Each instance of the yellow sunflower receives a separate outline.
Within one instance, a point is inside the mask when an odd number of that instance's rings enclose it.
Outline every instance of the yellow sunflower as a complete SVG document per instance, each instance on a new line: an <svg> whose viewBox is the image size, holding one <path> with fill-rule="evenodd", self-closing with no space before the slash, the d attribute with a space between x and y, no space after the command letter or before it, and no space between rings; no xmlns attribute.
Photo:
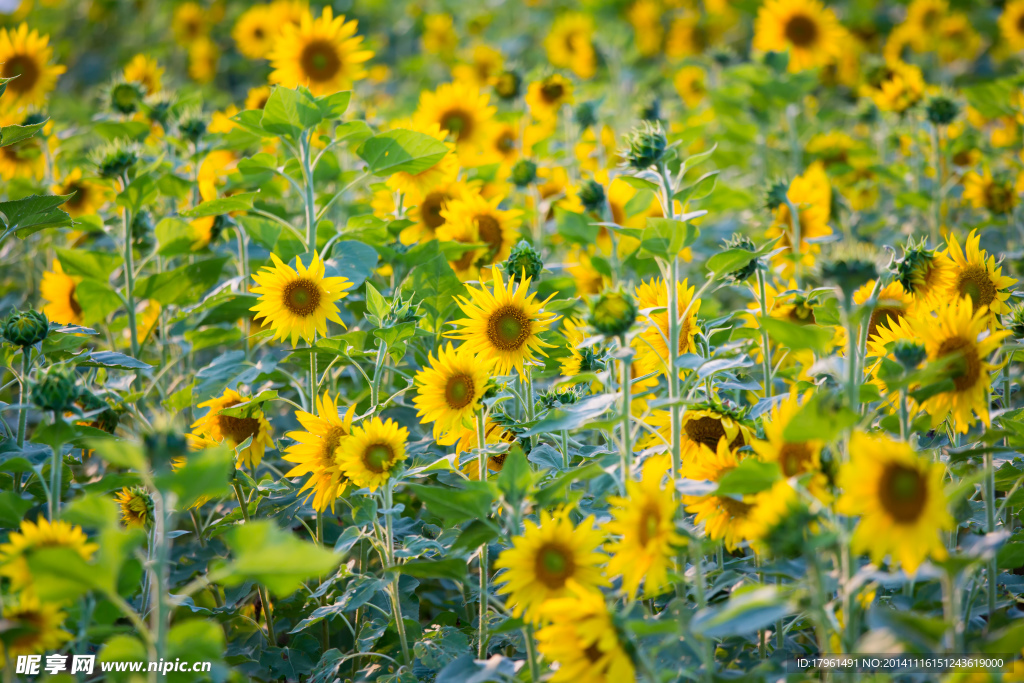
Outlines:
<svg viewBox="0 0 1024 683"><path fill-rule="evenodd" d="M1009 49L1016 52L1024 51L1024 0L1012 0L1011 2L1007 2L1002 13L999 18L998 23L1001 35Z"/></svg>
<svg viewBox="0 0 1024 683"><path fill-rule="evenodd" d="M669 463L668 458L650 458L644 465L641 481L626 481L627 497L609 497L612 519L602 527L606 534L618 537L606 544L606 551L612 555L607 568L608 576L622 576L622 588L630 596L634 596L643 581L645 599L661 594L670 585L668 574L677 550L686 540L676 532L676 517L678 509L673 486L663 484Z"/></svg>
<svg viewBox="0 0 1024 683"><path fill-rule="evenodd" d="M548 59L553 66L572 70L579 78L588 79L594 75L596 62L592 39L594 31L593 22L588 15L577 12L570 12L560 15L553 23L551 29L544 42Z"/></svg>
<svg viewBox="0 0 1024 683"><path fill-rule="evenodd" d="M347 296L347 290L353 285L346 277L325 277L325 267L318 255L314 254L308 267L303 265L301 259L297 259L297 269L293 269L272 253L273 267L265 267L253 277L258 286L251 289L260 296L259 302L249 310L257 312L256 318L263 318L271 324L277 340L291 337L292 346L297 345L300 336L310 344L315 335L327 336L327 319L345 326L338 314L337 301Z"/></svg>
<svg viewBox="0 0 1024 683"><path fill-rule="evenodd" d="M1017 283L1016 279L1002 275L1002 268L998 266L995 257L980 248L980 237L975 229L969 234L962 248L954 234L949 234L946 255L955 263L952 272L952 283L945 295L946 301L956 298L970 297L974 312L985 306L998 315L1008 313L1010 309L1006 302L1010 296L1010 289Z"/></svg>
<svg viewBox="0 0 1024 683"><path fill-rule="evenodd" d="M669 332L668 293L667 284L660 277L637 285L635 292L638 308L641 312L642 317L647 323L634 342L637 352L637 362L648 372L659 371L668 374L669 352L668 344ZM689 353L696 351L695 336L699 332L698 315L701 304L701 299L694 299L695 287L688 285L688 280L677 283L677 315L683 316L680 326L678 355ZM644 315L645 310L662 308Z"/></svg>
<svg viewBox="0 0 1024 683"><path fill-rule="evenodd" d="M705 533L711 540L722 540L730 552L736 549L747 536L747 529L753 507L751 500L742 497L709 495L687 495L682 497L687 511L696 515L695 520L698 524L703 523ZM692 443L687 446L684 454L683 471L687 478L718 483L724 475L736 468L743 457L728 446L726 439L721 439L714 450L701 443Z"/></svg>
<svg viewBox="0 0 1024 683"><path fill-rule="evenodd" d="M5 599L2 614L4 621L10 623L15 633L19 634L6 643L5 654L12 660L23 655L41 654L57 650L73 638L71 634L60 627L68 616L57 605L50 603L43 603L30 591L24 591L13 598Z"/></svg>
<svg viewBox="0 0 1024 683"><path fill-rule="evenodd" d="M454 27L453 17L449 14L431 14L424 17L423 24L422 46L424 51L429 54L436 54L449 57L455 50L458 45L458 37Z"/></svg>
<svg viewBox="0 0 1024 683"><path fill-rule="evenodd" d="M437 229L436 236L440 241L483 245L478 248L465 251L455 260L449 263L462 280L477 279L482 268L506 260L509 256L512 247L518 239L521 212L517 210L504 210L499 207L504 198L500 195L489 199L476 192L466 192L448 201L440 213L446 222Z"/></svg>
<svg viewBox="0 0 1024 683"><path fill-rule="evenodd" d="M154 504L151 494L142 487L123 487L121 491L115 495L115 499L118 503L121 511L122 519L126 527L148 528L153 522Z"/></svg>
<svg viewBox="0 0 1024 683"><path fill-rule="evenodd" d="M629 8L627 12L627 18L632 26L635 45L639 54L644 57L654 57L661 51L664 29L662 23L663 8L658 0L636 0Z"/></svg>
<svg viewBox="0 0 1024 683"><path fill-rule="evenodd" d="M545 510L540 513L539 524L531 520L525 520L523 534L512 539L512 547L502 552L495 563L495 568L506 571L496 580L502 584L497 590L498 595L508 595L513 615L535 624L543 622L543 606L548 600L569 596L571 586L577 585L587 591L607 584L602 575L601 566L607 558L599 550L605 537L594 525L594 517L588 517L574 527L567 509L552 513Z"/></svg>
<svg viewBox="0 0 1024 683"><path fill-rule="evenodd" d="M126 82L139 84L147 95L151 95L160 91L162 87L162 77L165 71L154 58L141 53L135 55L125 68L123 74Z"/></svg>
<svg viewBox="0 0 1024 683"><path fill-rule="evenodd" d="M344 438L352 434L352 422L355 406L351 406L343 418L339 415L336 399L332 399L329 392L325 391L323 395L316 398L316 414L296 410L296 418L305 430L288 432L285 436L297 442L288 447L282 459L296 465L284 476L295 477L311 474L299 492L310 491L306 498L314 497L313 508L322 513L329 505L333 512L335 500L346 490L348 481L342 472L337 459L338 448Z"/></svg>
<svg viewBox="0 0 1024 683"><path fill-rule="evenodd" d="M880 110L902 113L921 100L924 96L926 87L921 70L915 65L899 61L890 61L877 76L861 86L860 92L862 96L870 98Z"/></svg>
<svg viewBox="0 0 1024 683"><path fill-rule="evenodd" d="M995 214L1006 215L1012 212L1017 203L1017 194L1013 182L1006 178L994 178L990 170L986 168L981 175L972 170L965 174L963 178L964 189L963 194L963 199L969 202L973 207L985 209Z"/></svg>
<svg viewBox="0 0 1024 683"><path fill-rule="evenodd" d="M49 320L62 324L79 325L83 324L82 309L76 295L76 288L81 278L69 276L65 274L59 261L55 259L52 265L52 271L45 271L40 286L40 294L46 303L43 307L43 312Z"/></svg>
<svg viewBox="0 0 1024 683"><path fill-rule="evenodd" d="M611 278L595 268L591 254L584 247L577 246L570 251L565 260L565 269L575 282L577 296L597 295L611 284Z"/></svg>
<svg viewBox="0 0 1024 683"><path fill-rule="evenodd" d="M719 441L724 439L731 449L737 449L752 443L753 437L751 430L738 416L715 404L709 403L699 403L688 407L682 416L682 427L681 438L685 448L688 444L703 445L712 450L716 448ZM655 410L645 420L646 424L654 430L638 440L638 448L643 449L661 446L667 448L671 441L671 415L669 410Z"/></svg>
<svg viewBox="0 0 1024 683"><path fill-rule="evenodd" d="M460 167L458 158L454 152L454 145L448 142L449 152L432 166L417 173L401 171L392 174L386 181L387 187L393 191L402 192L408 205L417 205L438 186L445 186L455 181L459 173ZM411 123L407 125L396 125L395 128L403 128L422 133L443 141L447 135L436 122L427 125Z"/></svg>
<svg viewBox="0 0 1024 683"><path fill-rule="evenodd" d="M535 302L536 293L528 294L531 278L525 278L518 285L511 279L505 285L500 268L493 268L493 286L489 290L485 283L479 288L469 287L470 298L457 297L458 304L467 317L455 321L458 330L447 333L449 337L465 341L468 352L487 358L494 358L494 375L505 375L516 369L521 376L525 375L524 364L533 362L537 354L547 356L542 348L554 346L541 340L540 335L559 317L543 312L544 302Z"/></svg>
<svg viewBox="0 0 1024 683"><path fill-rule="evenodd" d="M198 2L189 1L180 4L175 8L172 19L171 28L176 41L181 45L186 47L195 41L204 37L209 33L211 18Z"/></svg>
<svg viewBox="0 0 1024 683"><path fill-rule="evenodd" d="M56 195L74 195L61 206L72 218L98 213L106 204L112 200L114 193L110 187L101 182L83 178L82 170L76 167L59 182L51 187L51 192Z"/></svg>
<svg viewBox="0 0 1024 683"><path fill-rule="evenodd" d="M673 79L673 84L677 92L688 108L695 108L703 102L707 94L706 73L703 68L696 66L683 66L676 74Z"/></svg>
<svg viewBox="0 0 1024 683"><path fill-rule="evenodd" d="M238 456L236 466L240 469L247 464L253 470L259 465L267 448L273 448L272 429L261 408L254 408L247 417L238 417L221 414L221 411L248 401L249 397L243 396L233 389L226 389L222 395L199 404L197 408L208 408L207 413L191 425L193 440L206 444L225 443L235 449L251 437L251 442Z"/></svg>
<svg viewBox="0 0 1024 683"><path fill-rule="evenodd" d="M220 51L216 44L206 36L201 36L189 45L188 56L188 72L190 77L198 83L209 83L216 77L220 55Z"/></svg>
<svg viewBox="0 0 1024 683"><path fill-rule="evenodd" d="M541 620L548 624L537 632L537 647L547 660L559 663L549 680L553 683L619 683L636 680L636 673L626 646L620 639L619 632L600 592L583 589L571 581L569 596L552 599L542 606Z"/></svg>
<svg viewBox="0 0 1024 683"><path fill-rule="evenodd" d="M454 445L454 454L459 455L480 448L475 425L464 425L447 433L437 442L441 445ZM485 421L484 431L486 445L505 444L511 445L517 442L518 436L511 430L488 417ZM488 472L497 473L502 470L508 451L497 454L490 455L488 459ZM461 471L471 480L479 480L479 468L478 463L471 460L461 467Z"/></svg>
<svg viewBox="0 0 1024 683"><path fill-rule="evenodd" d="M419 371L416 376L417 394L413 401L422 423L433 422L433 437L440 441L445 434L460 432L462 428L474 426L473 416L482 408L482 401L490 375L490 364L487 358L475 356L464 346L455 349L450 342L447 347L439 349L437 357L429 356L429 366Z"/></svg>
<svg viewBox="0 0 1024 683"><path fill-rule="evenodd" d="M324 8L320 18L314 20L308 12L304 14L300 25L284 25L269 56L273 70L269 78L270 82L292 88L305 84L315 96L326 95L351 88L353 83L365 77L366 73L363 64L373 56L373 52L361 49L364 37L355 34L359 24L354 20L346 22L344 16L335 17L330 6Z"/></svg>
<svg viewBox="0 0 1024 683"><path fill-rule="evenodd" d="M789 52L788 70L793 73L828 64L835 61L840 53L842 29L832 10L816 0L769 0L758 10L752 47L763 52Z"/></svg>
<svg viewBox="0 0 1024 683"><path fill-rule="evenodd" d="M487 87L496 76L502 71L504 59L500 51L483 44L474 46L468 57L468 63L455 65L452 71L453 79L469 83L479 88Z"/></svg>
<svg viewBox="0 0 1024 683"><path fill-rule="evenodd" d="M275 0L270 4L270 8L274 15L276 23L280 26L288 24L296 26L300 25L304 16L309 13L309 5L308 0Z"/></svg>
<svg viewBox="0 0 1024 683"><path fill-rule="evenodd" d="M807 267L813 266L816 254L821 250L820 245L810 240L831 235L833 231L829 223L831 207L831 187L823 166L820 162L815 162L801 175L792 180L786 194L789 201L797 210L799 235L798 256L792 253L795 235L789 204L783 202L774 210L772 223L766 231L766 236L770 239L781 236L778 246L784 249L773 257L773 263L782 267L783 277L789 277L795 272L797 264Z"/></svg>
<svg viewBox="0 0 1024 683"><path fill-rule="evenodd" d="M976 58L982 46L982 38L975 30L969 17L961 12L955 12L944 18L939 24L937 52L941 60L946 63L954 62L960 60L972 60Z"/></svg>
<svg viewBox="0 0 1024 683"><path fill-rule="evenodd" d="M483 157L493 163L498 163L510 169L518 159L522 156L522 152L519 140L519 120L495 121L488 127L488 137L483 150Z"/></svg>
<svg viewBox="0 0 1024 683"><path fill-rule="evenodd" d="M232 32L232 36L240 53L251 59L265 59L274 46L274 42L281 30L277 15L269 5L255 5L242 13L236 22Z"/></svg>
<svg viewBox="0 0 1024 683"><path fill-rule="evenodd" d="M559 113L564 104L573 104L573 86L571 82L560 74L553 74L539 81L532 82L528 88L525 100L533 116L541 122L551 122L557 119Z"/></svg>
<svg viewBox="0 0 1024 683"><path fill-rule="evenodd" d="M257 86L248 90L244 106L245 110L262 110L265 106L270 96L272 89L268 86Z"/></svg>
<svg viewBox="0 0 1024 683"><path fill-rule="evenodd" d="M990 425L988 393L991 385L991 372L996 368L986 360L1010 333L1006 330L988 331L990 316L987 307L974 310L970 300L958 299L935 311L935 316L923 315L913 318L912 324L916 339L924 344L929 361L954 358L950 370L954 386L953 390L933 395L922 403L921 408L931 416L933 426L937 426L949 415L957 433L966 433L978 416L986 427Z"/></svg>
<svg viewBox="0 0 1024 683"><path fill-rule="evenodd" d="M766 440L754 439L751 445L761 461L777 463L784 478L808 476L806 486L813 495L824 502L828 502L831 498L827 488L827 478L822 471L821 460L821 453L824 443L817 439L791 441L785 437L785 432L800 410L800 395L793 392L785 399L775 404L762 423ZM804 403L812 396L810 392L803 395Z"/></svg>
<svg viewBox="0 0 1024 683"><path fill-rule="evenodd" d="M35 523L28 520L22 520L18 531L11 531L7 542L0 546L0 575L10 579L12 590L21 590L32 585L32 575L26 558L35 550L43 548L67 548L73 550L86 562L90 561L99 546L90 542L87 536L80 527L61 521L48 522L41 514Z"/></svg>
<svg viewBox="0 0 1024 683"><path fill-rule="evenodd" d="M443 212L449 202L458 196L478 191L479 182L467 183L460 180L438 184L424 194L420 201L408 211L407 218L414 222L400 233L399 238L403 244L410 245L429 241L437 237L437 232L446 222ZM394 213L394 193L386 192L391 199L391 210L387 213Z"/></svg>
<svg viewBox="0 0 1024 683"><path fill-rule="evenodd" d="M565 346L569 354L560 361L562 376L571 378L581 373L585 363L584 352L592 354L592 350L583 348L582 345L586 339L586 335L582 329L583 324L578 318L567 317L562 321L561 332L566 342Z"/></svg>
<svg viewBox="0 0 1024 683"><path fill-rule="evenodd" d="M406 449L408 430L390 419L382 421L378 416L353 428L351 435L343 440L338 449L337 459L342 472L356 487L365 487L374 492L390 478L390 471L407 458Z"/></svg>
<svg viewBox="0 0 1024 683"><path fill-rule="evenodd" d="M806 524L810 518L810 512L806 503L788 480L779 480L770 488L753 495L751 501L753 507L745 527L745 534L752 548L761 556L781 549L777 545L784 545L783 554L788 554L794 550L803 555L803 543L808 535L817 531L817 523Z"/></svg>
<svg viewBox="0 0 1024 683"><path fill-rule="evenodd" d="M904 256L898 264L898 272L897 277L904 290L913 296L916 301L925 308L935 308L948 300L948 292L956 286L955 265L946 253L929 249L923 245L912 245L904 250Z"/></svg>
<svg viewBox="0 0 1024 683"><path fill-rule="evenodd" d="M64 66L48 64L52 57L52 49L49 45L49 36L41 35L35 30L30 31L27 24L23 23L15 29L0 28L0 76L15 79L8 82L4 96L4 106L15 109L41 105L45 102L46 96L54 89L58 76L67 71Z"/></svg>
<svg viewBox="0 0 1024 683"><path fill-rule="evenodd" d="M844 491L837 503L837 510L842 514L861 517L852 537L852 549L858 553L868 553L874 562L881 563L887 555L895 566L898 562L908 574L913 575L926 558L944 559L947 553L939 531L953 529L953 520L948 511L943 486L944 465L920 457L907 443L856 431L850 441L850 461L842 466L839 475L839 485Z"/></svg>
<svg viewBox="0 0 1024 683"><path fill-rule="evenodd" d="M916 310L917 300L905 290L900 282L894 281L888 284L877 293L877 301L871 313L868 323L868 340L874 338L878 333L879 325L904 317ZM856 305L863 305L868 301L875 286L875 281L871 280L854 292L853 300Z"/></svg>
<svg viewBox="0 0 1024 683"><path fill-rule="evenodd" d="M470 83L457 81L440 85L434 92L425 91L421 94L419 104L413 118L414 124L429 127L436 124L454 140L461 156L476 154L487 142L489 125L497 108L489 105L489 95Z"/></svg>

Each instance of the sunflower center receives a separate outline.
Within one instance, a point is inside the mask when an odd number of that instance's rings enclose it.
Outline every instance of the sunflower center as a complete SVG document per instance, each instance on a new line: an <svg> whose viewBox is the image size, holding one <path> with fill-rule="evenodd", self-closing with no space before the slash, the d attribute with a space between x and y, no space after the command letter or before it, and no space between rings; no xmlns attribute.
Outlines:
<svg viewBox="0 0 1024 683"><path fill-rule="evenodd" d="M492 313L488 320L487 329L487 335L492 345L500 351L515 351L522 347L530 336L532 327L530 320L520 308L510 305L506 305Z"/></svg>
<svg viewBox="0 0 1024 683"><path fill-rule="evenodd" d="M746 518L753 506L747 503L727 496L722 497L718 497L719 506L733 519L741 519Z"/></svg>
<svg viewBox="0 0 1024 683"><path fill-rule="evenodd" d="M450 197L444 193L435 191L427 194L421 202L420 207L421 220L431 232L437 231L436 229L445 224L445 219L441 216L441 212Z"/></svg>
<svg viewBox="0 0 1024 683"><path fill-rule="evenodd" d="M258 27L253 30L253 35L256 40L261 40L265 37L265 33L262 27Z"/></svg>
<svg viewBox="0 0 1024 683"><path fill-rule="evenodd" d="M74 193L72 197L65 204L71 208L76 209L86 204L88 191L86 187L77 183L70 183L63 188L62 194L69 194Z"/></svg>
<svg viewBox="0 0 1024 683"><path fill-rule="evenodd" d="M40 73L39 65L33 59L26 55L15 55L4 63L0 72L4 78L16 78L6 85L12 92L19 94L31 91L39 79Z"/></svg>
<svg viewBox="0 0 1024 683"><path fill-rule="evenodd" d="M1012 188L1010 188L998 183L993 183L985 189L985 202L987 207L995 213L1003 214L1008 213L1013 208L1015 196Z"/></svg>
<svg viewBox="0 0 1024 683"><path fill-rule="evenodd" d="M474 131L473 118L471 114L463 109L459 108L453 108L443 113L440 119L441 128L454 135L457 141L461 141L470 137Z"/></svg>
<svg viewBox="0 0 1024 683"><path fill-rule="evenodd" d="M466 407L472 402L475 396L475 389L473 380L468 374L459 374L449 378L445 387L445 400L450 409L457 410Z"/></svg>
<svg viewBox="0 0 1024 683"><path fill-rule="evenodd" d="M795 46L801 48L805 48L815 43L818 37L818 27L816 22L809 16L800 14L796 14L790 18L785 27L785 35L789 42Z"/></svg>
<svg viewBox="0 0 1024 683"><path fill-rule="evenodd" d="M315 311L320 303L321 293L319 286L310 279L297 279L287 284L284 293L284 303L286 308L296 316L307 317Z"/></svg>
<svg viewBox="0 0 1024 683"><path fill-rule="evenodd" d="M332 426L328 431L323 438L321 457L322 463L324 467L329 467L333 465L335 461L335 452L341 441L347 434L346 428L339 426Z"/></svg>
<svg viewBox="0 0 1024 683"><path fill-rule="evenodd" d="M705 445L713 451L716 451L720 440L727 437L724 427L720 419L708 416L703 416L698 418L687 421L684 427L687 437L691 440ZM738 448L745 445L742 434L738 433L729 445L732 448Z"/></svg>
<svg viewBox="0 0 1024 683"><path fill-rule="evenodd" d="M240 444L250 437L254 438L258 435L260 428L260 424L258 419L250 417L244 418L225 415L219 415L219 424L221 432L231 441L235 444Z"/></svg>
<svg viewBox="0 0 1024 683"><path fill-rule="evenodd" d="M560 82L545 83L540 89L540 93L544 102L550 105L559 102L565 93L565 88Z"/></svg>
<svg viewBox="0 0 1024 683"><path fill-rule="evenodd" d="M342 64L340 57L334 45L327 41L317 40L311 42L304 47L300 56L300 61L304 74L314 81L322 82L331 80L340 71Z"/></svg>
<svg viewBox="0 0 1024 683"><path fill-rule="evenodd" d="M585 648L584 653L588 660L593 664L595 664L599 662L603 656L603 654L597 646L596 642L589 645Z"/></svg>
<svg viewBox="0 0 1024 683"><path fill-rule="evenodd" d="M21 636L15 638L12 645L24 648L31 648L36 646L46 626L46 620L43 613L33 610L16 611L12 616L15 620L19 622L19 626L28 626L28 632Z"/></svg>
<svg viewBox="0 0 1024 683"><path fill-rule="evenodd" d="M882 505L889 514L899 523L914 523L923 512L927 501L928 493L926 482L924 477L917 469L894 463L887 466L882 474L879 493Z"/></svg>
<svg viewBox="0 0 1024 683"><path fill-rule="evenodd" d="M892 306L894 307L876 307L872 313L869 321L868 330L868 336L873 337L876 333L879 325L885 323L890 323L895 321L907 313L904 308Z"/></svg>
<svg viewBox="0 0 1024 683"><path fill-rule="evenodd" d="M489 255L493 257L500 251L503 242L501 224L494 216L485 214L476 217L475 221L477 226L480 239L488 245L489 249Z"/></svg>
<svg viewBox="0 0 1024 683"><path fill-rule="evenodd" d="M975 311L981 306L988 306L996 297L997 291L984 265L970 264L958 273L957 282L958 291L962 297L970 295Z"/></svg>
<svg viewBox="0 0 1024 683"><path fill-rule="evenodd" d="M553 542L548 542L541 546L536 556L535 569L538 580L548 588L554 590L561 589L569 578L573 576L575 569L575 563L571 552L563 546Z"/></svg>
<svg viewBox="0 0 1024 683"><path fill-rule="evenodd" d="M953 380L956 390L962 392L970 389L975 386L982 374L981 362L973 343L962 337L957 336L944 340L937 351L940 358L954 353L962 356L962 367L955 368Z"/></svg>
<svg viewBox="0 0 1024 683"><path fill-rule="evenodd" d="M657 536L661 521L661 514L660 510L656 505L650 504L642 510L640 522L638 526L639 541L642 546L646 546L650 540Z"/></svg>
<svg viewBox="0 0 1024 683"><path fill-rule="evenodd" d="M394 451L390 445L382 443L376 443L368 446L364 454L364 464L367 469L378 474L385 472L387 467L394 457Z"/></svg>
<svg viewBox="0 0 1024 683"><path fill-rule="evenodd" d="M504 131L498 138L494 146L503 154L507 154L511 152L515 149L516 139L514 134L509 131Z"/></svg>
<svg viewBox="0 0 1024 683"><path fill-rule="evenodd" d="M787 442L782 445L779 454L779 462L781 470L786 477L791 477L806 471L812 459L812 452L809 446L804 442Z"/></svg>
<svg viewBox="0 0 1024 683"><path fill-rule="evenodd" d="M68 305L76 317L80 317L83 311L77 299L75 291L76 291L76 286L73 282L70 286L70 290L68 294Z"/></svg>
<svg viewBox="0 0 1024 683"><path fill-rule="evenodd" d="M1016 27L1018 31L1024 33L1024 12L1019 17L1016 23Z"/></svg>

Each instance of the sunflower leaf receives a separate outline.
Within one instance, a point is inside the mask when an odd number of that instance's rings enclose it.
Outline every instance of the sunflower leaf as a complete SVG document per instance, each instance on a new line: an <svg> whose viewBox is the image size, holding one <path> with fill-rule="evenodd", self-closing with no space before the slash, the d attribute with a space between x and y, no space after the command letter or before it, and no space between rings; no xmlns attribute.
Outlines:
<svg viewBox="0 0 1024 683"><path fill-rule="evenodd" d="M318 102L304 88L291 89L278 86L273 90L264 107L260 125L266 131L289 138L296 139L305 131L319 124L323 118Z"/></svg>
<svg viewBox="0 0 1024 683"><path fill-rule="evenodd" d="M13 125L0 127L0 147L6 147L22 141L32 137L47 123L48 119L44 121L29 125Z"/></svg>
<svg viewBox="0 0 1024 683"><path fill-rule="evenodd" d="M446 144L427 134L404 129L396 129L376 135L364 141L357 150L357 154L367 163L371 172L379 176L389 176L399 171L413 174L421 172L440 162L450 152Z"/></svg>

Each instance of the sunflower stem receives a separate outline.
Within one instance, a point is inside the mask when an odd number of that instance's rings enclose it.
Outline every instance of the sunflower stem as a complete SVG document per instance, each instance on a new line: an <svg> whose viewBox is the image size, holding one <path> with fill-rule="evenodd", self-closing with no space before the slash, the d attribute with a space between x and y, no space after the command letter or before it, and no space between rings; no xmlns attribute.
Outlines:
<svg viewBox="0 0 1024 683"><path fill-rule="evenodd" d="M379 390L383 374L382 369L386 357L387 345L383 339L379 339L378 352L371 384L371 409L375 411L379 403Z"/></svg>
<svg viewBox="0 0 1024 683"><path fill-rule="evenodd" d="M395 566L393 521L392 517L394 505L393 500L393 491L394 479L389 475L383 487L384 503L386 509L385 516L385 554L389 568ZM394 573L390 591L397 633L400 641L404 664L408 666L411 662L400 601L399 582L399 573Z"/></svg>
<svg viewBox="0 0 1024 683"><path fill-rule="evenodd" d="M539 681L540 673L533 626L528 624L524 629L524 635L530 672L530 680L533 682Z"/></svg>
<svg viewBox="0 0 1024 683"><path fill-rule="evenodd" d="M316 521L316 541L319 546L325 548L324 535L324 510L318 510ZM322 647L322 651L326 652L329 647L329 641L330 635L328 618L321 619L321 634L323 643ZM325 605L326 600L322 596L319 601L321 606ZM323 583L323 577L321 577L321 583Z"/></svg>
<svg viewBox="0 0 1024 683"><path fill-rule="evenodd" d="M622 398L622 429L621 460L622 476L621 495L626 496L627 483L630 479L632 465L631 424L630 417L631 399L630 392L632 351L626 344L624 334L620 341L625 354L619 361L620 365L620 371Z"/></svg>
<svg viewBox="0 0 1024 683"><path fill-rule="evenodd" d="M311 149L313 130L302 136L300 143L301 160L305 190L304 202L305 206L306 231L307 249L310 254L316 253L316 217L314 183L311 155Z"/></svg>
<svg viewBox="0 0 1024 683"><path fill-rule="evenodd" d="M488 546L486 540L479 548L479 614L478 637L478 659L486 658L487 644L487 618L488 574ZM483 407L476 414L476 426L478 449L478 469L479 481L486 482L488 473L487 469L488 457L485 451L486 443L485 417Z"/></svg>
<svg viewBox="0 0 1024 683"><path fill-rule="evenodd" d="M49 507L49 518L51 522L55 521L59 519L61 498L63 461L61 456L61 452L63 444L58 441L51 445L53 452L51 463ZM58 411L53 411L53 425L63 421L63 418Z"/></svg>
<svg viewBox="0 0 1024 683"><path fill-rule="evenodd" d="M263 609L267 632L268 645L272 647L277 647L277 641L270 603L268 596L268 592L264 586L258 585L257 590ZM244 523L249 523L250 518L247 504L240 484L237 480L233 480L232 485L239 504Z"/></svg>
<svg viewBox="0 0 1024 683"><path fill-rule="evenodd" d="M22 359L20 381L20 387L19 402L21 406L19 410L17 437L17 444L19 449L23 448L27 424L28 406L27 408L28 392L28 377L30 366L32 347L28 346L22 348ZM20 474L17 474L17 480L20 480Z"/></svg>
<svg viewBox="0 0 1024 683"><path fill-rule="evenodd" d="M996 529L995 496L995 473L992 453L988 450L984 455L984 495L986 526L986 534L993 534ZM987 601L989 621L995 612L996 606L998 569L997 560L994 554L987 563Z"/></svg>
<svg viewBox="0 0 1024 683"><path fill-rule="evenodd" d="M128 208L124 206L122 214L124 249L123 257L124 261L125 295L130 337L131 353L133 357L138 357L139 347L135 309L134 286L134 261L132 245L131 215ZM129 182L126 172L122 179L122 191L128 188Z"/></svg>
<svg viewBox="0 0 1024 683"><path fill-rule="evenodd" d="M770 341L767 329L763 325L760 325L762 338L762 361L764 380L764 386L765 398L771 399L773 395L773 390L772 363ZM766 296L766 277L763 269L758 264L757 271L758 295L762 320L766 319L768 315Z"/></svg>

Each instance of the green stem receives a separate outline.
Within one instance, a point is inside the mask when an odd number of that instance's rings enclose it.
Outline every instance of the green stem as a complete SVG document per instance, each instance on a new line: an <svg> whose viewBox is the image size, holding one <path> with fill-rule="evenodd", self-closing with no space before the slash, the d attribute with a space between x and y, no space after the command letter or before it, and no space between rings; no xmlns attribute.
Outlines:
<svg viewBox="0 0 1024 683"><path fill-rule="evenodd" d="M317 543L321 548L325 548L324 535L324 517L325 511L318 509L316 521L316 539ZM326 652L329 647L330 630L329 629L329 619L324 617L321 622L322 651ZM326 599L322 597L319 602L321 606L326 605Z"/></svg>
<svg viewBox="0 0 1024 683"><path fill-rule="evenodd" d="M526 646L531 682L535 683L539 681L540 673L537 655L536 645L534 635L534 629L532 625L527 625L524 629L524 638Z"/></svg>
<svg viewBox="0 0 1024 683"><path fill-rule="evenodd" d="M765 398L771 398L773 395L773 371L770 341L767 328L761 323L762 345L762 359L764 382ZM766 277L763 269L758 265L757 270L758 294L762 319L766 319L768 315L766 296Z"/></svg>
<svg viewBox="0 0 1024 683"><path fill-rule="evenodd" d="M49 511L49 518L51 522L58 520L60 515L60 511L63 461L61 456L62 444L61 442L51 444L53 451L51 463L50 484ZM53 424L64 420L57 411L53 412Z"/></svg>
<svg viewBox="0 0 1024 683"><path fill-rule="evenodd" d="M28 376L32 351L32 347L28 346L22 348L22 363L20 381L20 387L19 402L21 406L19 410L17 438L18 449L23 448L27 424L28 406L27 408L28 394Z"/></svg>
<svg viewBox="0 0 1024 683"><path fill-rule="evenodd" d="M390 475L384 485L385 523L386 545L385 550L389 567L395 566L393 521L392 517L394 505L393 500L393 490L394 480ZM392 603L396 625L396 629L399 637L404 662L408 666L411 662L405 628L404 620L401 609L399 587L399 575L394 572L390 588Z"/></svg>
<svg viewBox="0 0 1024 683"><path fill-rule="evenodd" d="M632 353L627 345L624 336L620 339L622 348L626 351L625 356L619 360L620 368L622 399L622 432L621 455L622 482L621 489L622 496L626 496L626 485L631 477L632 460L631 427L630 411L631 407L631 371Z"/></svg>
<svg viewBox="0 0 1024 683"><path fill-rule="evenodd" d="M133 357L138 357L139 347L135 308L134 287L134 261L132 243L131 216L129 209L125 207L122 212L123 224L124 254L123 252L125 276L125 294L130 336L131 352ZM126 174L122 180L122 189L127 189L129 182Z"/></svg>
<svg viewBox="0 0 1024 683"><path fill-rule="evenodd" d="M379 340L378 352L371 384L371 408L375 409L379 404L379 390L383 374L382 370L387 349L386 342L382 339Z"/></svg>
<svg viewBox="0 0 1024 683"><path fill-rule="evenodd" d="M266 623L268 643L270 647L277 647L277 641L268 593L264 586L258 585L257 589L260 600L262 604ZM237 480L232 483L244 522L248 523L250 519L247 504L241 486Z"/></svg>
<svg viewBox="0 0 1024 683"><path fill-rule="evenodd" d="M487 650L487 608L488 586L488 546L486 541L480 546L479 553L479 615L478 638L478 659L485 659ZM477 441L479 450L478 465L479 481L486 482L488 473L488 457L485 451L486 443L485 418L483 408L478 411L476 418Z"/></svg>
<svg viewBox="0 0 1024 683"><path fill-rule="evenodd" d="M304 134L300 143L301 159L305 189L304 203L305 207L307 250L311 254L316 252L316 216L313 171L311 159L311 138L313 133L311 130L308 134Z"/></svg>
<svg viewBox="0 0 1024 683"><path fill-rule="evenodd" d="M984 494L986 529L987 535L995 532L996 523L995 504L995 473L992 453L988 450L984 455ZM994 554L988 561L986 572L987 578L987 598L989 619L994 615L996 607L998 570L997 560Z"/></svg>

